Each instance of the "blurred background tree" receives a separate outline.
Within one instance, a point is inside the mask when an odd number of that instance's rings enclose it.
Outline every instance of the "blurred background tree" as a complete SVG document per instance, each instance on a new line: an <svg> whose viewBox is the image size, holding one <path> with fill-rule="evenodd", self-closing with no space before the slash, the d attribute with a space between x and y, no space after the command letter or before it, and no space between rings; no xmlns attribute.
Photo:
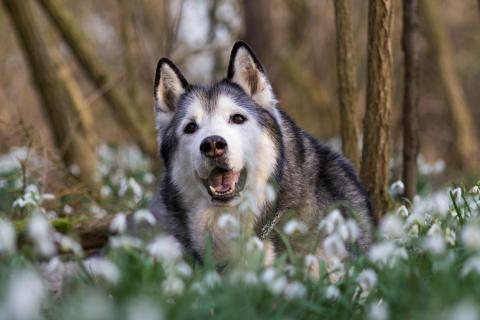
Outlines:
<svg viewBox="0 0 480 320"><path fill-rule="evenodd" d="M151 91L154 69L159 57L168 56L178 64L192 83L204 84L223 78L229 51L235 39L244 39L252 46L264 63L282 107L305 129L321 140L346 153L358 169L360 164L355 153L355 135L363 142L363 179L375 200L375 206L383 208L386 200L387 170L391 181L408 176L406 167L402 169L402 145L409 146L404 129L416 131L414 120L418 121L418 151L422 161L430 163L443 159L447 160L447 170L439 178L439 183L453 177L458 178L476 170L479 162L478 131L474 124L480 123L479 99L480 67L477 60L480 52L478 1L419 0L418 30L414 40L406 40L401 1L235 0L118 0L92 1L26 0L19 4L3 0L4 8L0 13L0 152L5 152L12 147L26 144L26 138L18 126L20 122L35 129L34 150L47 150L48 157L58 158L70 166L84 160L71 160L63 140L75 140L66 137L80 136L79 145L94 145L101 141L114 145L135 144L152 158L156 157ZM389 22L388 40L381 34L379 42L388 41L391 47L385 61L391 67L382 84L389 92L378 103L372 103L377 79L372 72L375 50L367 50L372 37L372 5L388 6L389 14L398 17ZM49 69L41 76L50 78L59 98L48 100L39 82L37 67ZM418 68L412 81L407 76L409 68L407 42L414 45ZM32 39L21 36L19 21L11 10L13 5L21 15L28 17ZM381 111L391 113L377 130ZM404 121L408 102L417 107ZM94 163L95 156L81 151L82 159L88 158ZM55 121L74 117L77 121ZM415 163L415 153L408 160Z"/></svg>

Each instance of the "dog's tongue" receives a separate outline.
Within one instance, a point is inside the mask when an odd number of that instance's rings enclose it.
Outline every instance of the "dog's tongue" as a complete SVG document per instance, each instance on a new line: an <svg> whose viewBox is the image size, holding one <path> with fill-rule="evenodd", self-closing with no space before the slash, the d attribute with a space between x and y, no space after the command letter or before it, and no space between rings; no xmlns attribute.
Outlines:
<svg viewBox="0 0 480 320"><path fill-rule="evenodd" d="M209 177L209 182L210 186L214 188L216 192L222 193L234 188L236 183L237 183L239 178L239 174L232 171L228 171L220 168L215 168L212 172Z"/></svg>

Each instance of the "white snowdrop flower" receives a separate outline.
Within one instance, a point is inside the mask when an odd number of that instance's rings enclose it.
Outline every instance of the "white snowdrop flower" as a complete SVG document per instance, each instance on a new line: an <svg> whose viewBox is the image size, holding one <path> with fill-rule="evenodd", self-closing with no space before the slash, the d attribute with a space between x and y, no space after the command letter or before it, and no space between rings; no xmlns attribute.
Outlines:
<svg viewBox="0 0 480 320"><path fill-rule="evenodd" d="M156 303L148 298L136 298L133 300L129 301L126 314L128 320L163 320L164 318L163 314L159 308Z"/></svg>
<svg viewBox="0 0 480 320"><path fill-rule="evenodd" d="M221 279L219 275L216 271L209 271L209 272L205 274L203 279L202 281L206 288L212 288L221 284Z"/></svg>
<svg viewBox="0 0 480 320"><path fill-rule="evenodd" d="M286 299L291 300L296 299L300 299L304 297L306 293L306 289L304 285L298 281L294 281L294 282L287 284L284 289L284 294L286 298Z"/></svg>
<svg viewBox="0 0 480 320"><path fill-rule="evenodd" d="M0 179L0 188L5 188L7 185L7 180L5 179Z"/></svg>
<svg viewBox="0 0 480 320"><path fill-rule="evenodd" d="M42 201L51 201L55 199L57 197L53 194L49 193L43 193L41 196Z"/></svg>
<svg viewBox="0 0 480 320"><path fill-rule="evenodd" d="M480 316L478 308L475 303L468 301L463 301L461 302L455 306L447 313L448 315L446 319L451 320L478 320Z"/></svg>
<svg viewBox="0 0 480 320"><path fill-rule="evenodd" d="M103 185L100 189L100 194L101 198L107 198L113 195L113 191L110 186L106 185Z"/></svg>
<svg viewBox="0 0 480 320"><path fill-rule="evenodd" d="M327 235L333 233L337 227L339 225L343 225L345 221L340 211L341 210L336 209L332 211L323 219L322 220L319 225L319 229L324 231Z"/></svg>
<svg viewBox="0 0 480 320"><path fill-rule="evenodd" d="M217 223L219 228L226 230L235 231L239 229L240 228L240 224L237 218L232 215L228 213L223 213L219 218Z"/></svg>
<svg viewBox="0 0 480 320"><path fill-rule="evenodd" d="M155 176L152 173L148 172L143 176L143 180L142 178L143 183L144 183L148 185L152 184L155 180Z"/></svg>
<svg viewBox="0 0 480 320"><path fill-rule="evenodd" d="M306 254L304 258L304 266L307 268L312 268L318 265L318 257L312 254Z"/></svg>
<svg viewBox="0 0 480 320"><path fill-rule="evenodd" d="M250 271L236 271L238 272L233 272L231 275L231 281L234 283L240 282L241 283L248 286L252 286L257 285L259 281L257 276L254 272Z"/></svg>
<svg viewBox="0 0 480 320"><path fill-rule="evenodd" d="M347 255L347 251L344 242L340 236L338 234L334 233L325 238L322 245L326 255L330 257L344 257Z"/></svg>
<svg viewBox="0 0 480 320"><path fill-rule="evenodd" d="M407 218L409 216L409 212L405 205L401 205L400 207L396 209L396 214L401 217L403 218Z"/></svg>
<svg viewBox="0 0 480 320"><path fill-rule="evenodd" d="M380 235L386 239L392 240L401 238L405 236L405 232L403 226L403 220L399 216L391 214L387 214L381 221L379 231L380 229Z"/></svg>
<svg viewBox="0 0 480 320"><path fill-rule="evenodd" d="M116 265L108 259L104 258L88 258L83 263L85 268L88 272L94 276L100 277L112 284L117 284L119 281L121 276L120 271Z"/></svg>
<svg viewBox="0 0 480 320"><path fill-rule="evenodd" d="M81 171L80 167L76 164L73 164L69 166L69 171L72 175L77 177L80 176L81 172Z"/></svg>
<svg viewBox="0 0 480 320"><path fill-rule="evenodd" d="M93 217L97 219L100 219L106 216L107 214L107 212L103 209L95 205L91 205L93 206L90 206L90 213L92 213Z"/></svg>
<svg viewBox="0 0 480 320"><path fill-rule="evenodd" d="M357 280L358 285L359 285L363 292L369 293L376 285L377 283L377 276L374 270L370 269L365 269L358 275Z"/></svg>
<svg viewBox="0 0 480 320"><path fill-rule="evenodd" d="M37 212L33 214L28 223L28 234L32 240L36 240L40 241L46 239L50 237L51 231L50 225L47 220L41 213Z"/></svg>
<svg viewBox="0 0 480 320"><path fill-rule="evenodd" d="M335 257L329 257L327 263L328 270L330 274L330 279L332 283L334 283L345 276L346 272L346 268L344 263L341 258Z"/></svg>
<svg viewBox="0 0 480 320"><path fill-rule="evenodd" d="M480 274L480 255L475 255L477 256L473 256L466 260L461 270L460 274L461 278L466 276L473 272Z"/></svg>
<svg viewBox="0 0 480 320"><path fill-rule="evenodd" d="M296 268L291 264L286 264L288 265L285 265L283 269L286 274L291 277L293 277L294 276L296 272Z"/></svg>
<svg viewBox="0 0 480 320"><path fill-rule="evenodd" d="M290 219L284 226L283 230L286 235L292 235L295 233L305 234L308 230L306 224L296 219Z"/></svg>
<svg viewBox="0 0 480 320"><path fill-rule="evenodd" d="M440 254L444 252L445 250L445 243L444 239L441 234L435 233L424 238L422 245L423 248L433 254Z"/></svg>
<svg viewBox="0 0 480 320"><path fill-rule="evenodd" d="M142 188L134 178L130 177L128 181L128 183L134 195L135 202L139 202L142 198L143 196L143 192Z"/></svg>
<svg viewBox="0 0 480 320"><path fill-rule="evenodd" d="M112 232L121 234L125 232L127 228L127 221L126 216L125 214L120 212L115 215L110 224L110 231Z"/></svg>
<svg viewBox="0 0 480 320"><path fill-rule="evenodd" d="M419 235L419 226L418 224L414 224L413 227L412 225L408 232L408 236L411 238L417 238Z"/></svg>
<svg viewBox="0 0 480 320"><path fill-rule="evenodd" d="M127 192L129 187L128 182L128 181L124 176L120 178L120 182L119 183L120 185L117 193L118 193L119 196L124 196ZM113 178L112 179L113 181Z"/></svg>
<svg viewBox="0 0 480 320"><path fill-rule="evenodd" d="M172 236L166 236L162 235L157 237L154 241L147 246L147 251L149 255L155 258L160 260L169 262L170 261L178 261L182 256L182 251L180 243Z"/></svg>
<svg viewBox="0 0 480 320"><path fill-rule="evenodd" d="M340 296L340 291L337 287L333 285L329 285L325 290L325 298L328 300L337 300Z"/></svg>
<svg viewBox="0 0 480 320"><path fill-rule="evenodd" d="M58 214L54 211L52 210L45 212L45 216L47 220L51 221L58 218Z"/></svg>
<svg viewBox="0 0 480 320"><path fill-rule="evenodd" d="M275 201L277 197L277 193L275 189L271 184L267 184L266 189L265 187L266 200L269 202L273 202Z"/></svg>
<svg viewBox="0 0 480 320"><path fill-rule="evenodd" d="M205 287L202 282L196 281L190 285L190 290L197 293L201 295L205 294L207 291Z"/></svg>
<svg viewBox="0 0 480 320"><path fill-rule="evenodd" d="M272 282L275 278L277 275L276 269L275 269L272 267L267 267L262 273L260 277L263 283L268 284Z"/></svg>
<svg viewBox="0 0 480 320"><path fill-rule="evenodd" d="M111 248L131 248L140 249L143 247L143 243L141 239L129 235L123 234L122 235L116 236L111 236L109 239L109 244Z"/></svg>
<svg viewBox="0 0 480 320"><path fill-rule="evenodd" d="M186 262L182 261L175 265L175 269L178 275L183 276L181 277L187 278L191 276L192 274L192 268Z"/></svg>
<svg viewBox="0 0 480 320"><path fill-rule="evenodd" d="M456 242L456 234L454 230L447 227L445 231L445 241L452 246L454 246Z"/></svg>
<svg viewBox="0 0 480 320"><path fill-rule="evenodd" d="M79 243L71 238L67 236L63 235L61 235L59 243L62 250L62 251L66 251L71 252L75 255L80 257L83 256L83 249Z"/></svg>
<svg viewBox="0 0 480 320"><path fill-rule="evenodd" d="M473 194L480 195L480 186L476 185L472 187L469 191L469 193Z"/></svg>
<svg viewBox="0 0 480 320"><path fill-rule="evenodd" d="M462 234L461 235L462 241L467 248L474 250L480 250L480 226L479 226L475 224L471 223L465 225L462 230Z"/></svg>
<svg viewBox="0 0 480 320"><path fill-rule="evenodd" d="M52 230L49 223L45 217L39 212L35 212L30 219L28 223L27 229L27 233L29 237L32 241L34 245L36 252L45 257L50 257L56 253L56 248L53 242Z"/></svg>
<svg viewBox="0 0 480 320"><path fill-rule="evenodd" d="M36 319L41 312L42 304L47 294L47 290L45 285L39 275L34 270L26 269L21 271L17 271L11 275L7 286L4 304L6 319L27 320Z"/></svg>
<svg viewBox="0 0 480 320"><path fill-rule="evenodd" d="M69 215L73 213L73 209L70 205L66 204L63 208L63 212L67 215Z"/></svg>
<svg viewBox="0 0 480 320"><path fill-rule="evenodd" d="M55 231L54 236L55 241L59 244L60 250L64 252L71 252L75 255L78 256L82 256L83 254L83 250L80 244L76 241L69 237Z"/></svg>
<svg viewBox="0 0 480 320"><path fill-rule="evenodd" d="M387 265L391 267L400 259L404 260L408 260L408 254L405 248L397 246L394 242L390 241L384 241L375 244L371 246L369 250L368 255L369 260L378 265L383 267Z"/></svg>
<svg viewBox="0 0 480 320"><path fill-rule="evenodd" d="M136 224L140 224L144 222L151 226L154 226L156 223L156 219L152 213L147 209L140 209L136 211L133 216L134 221Z"/></svg>
<svg viewBox="0 0 480 320"><path fill-rule="evenodd" d="M16 250L16 234L15 229L11 222L7 220L3 219L0 218L0 255L5 254L10 254L15 252Z"/></svg>
<svg viewBox="0 0 480 320"><path fill-rule="evenodd" d="M277 295L281 294L287 285L288 283L287 279L284 275L273 280L271 283L267 284L268 288L273 294Z"/></svg>
<svg viewBox="0 0 480 320"><path fill-rule="evenodd" d="M246 246L247 251L252 253L257 252L262 252L264 249L264 244L258 237L254 236L247 241Z"/></svg>
<svg viewBox="0 0 480 320"><path fill-rule="evenodd" d="M403 195L404 191L405 191L405 187L403 182L399 180L397 180L391 185L389 189L390 193L393 197L397 197Z"/></svg>
<svg viewBox="0 0 480 320"><path fill-rule="evenodd" d="M427 232L427 235L431 236L434 235L438 234L442 234L442 230L441 226L437 223L433 223Z"/></svg>
<svg viewBox="0 0 480 320"><path fill-rule="evenodd" d="M348 238L347 238L343 240L347 240L351 242L355 242L358 238L360 235L360 230L357 223L354 219L347 219L345 223L345 225L348 231Z"/></svg>
<svg viewBox="0 0 480 320"><path fill-rule="evenodd" d="M162 285L163 292L169 295L181 295L185 289L185 285L182 279L178 277L171 275L169 275L164 281Z"/></svg>
<svg viewBox="0 0 480 320"><path fill-rule="evenodd" d="M462 193L463 193L461 188L459 187L456 188L450 191L452 195L454 200L457 204L461 204L463 201L462 197Z"/></svg>
<svg viewBox="0 0 480 320"><path fill-rule="evenodd" d="M388 307L386 303L381 300L377 302L370 304L369 310L368 313L368 318L372 320L387 320L389 312L388 311Z"/></svg>
<svg viewBox="0 0 480 320"><path fill-rule="evenodd" d="M61 259L57 256L52 258L48 261L48 262L44 267L44 269L47 273L52 274L63 274L64 270L64 264Z"/></svg>

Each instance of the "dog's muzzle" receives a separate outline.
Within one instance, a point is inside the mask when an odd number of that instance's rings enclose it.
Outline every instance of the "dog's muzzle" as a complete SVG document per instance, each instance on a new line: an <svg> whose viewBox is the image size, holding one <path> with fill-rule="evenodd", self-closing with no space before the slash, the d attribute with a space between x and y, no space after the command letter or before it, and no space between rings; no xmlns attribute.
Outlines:
<svg viewBox="0 0 480 320"><path fill-rule="evenodd" d="M206 179L202 179L202 181L212 199L213 202L218 202L225 203L230 201L239 196L245 185L247 173L245 168L240 171L234 171L230 169L222 167L214 167Z"/></svg>

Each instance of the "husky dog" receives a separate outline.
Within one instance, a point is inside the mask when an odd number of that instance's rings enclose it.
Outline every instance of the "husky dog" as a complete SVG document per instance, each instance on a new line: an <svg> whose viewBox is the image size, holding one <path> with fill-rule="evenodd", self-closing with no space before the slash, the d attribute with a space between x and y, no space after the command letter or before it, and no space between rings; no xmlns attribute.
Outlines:
<svg viewBox="0 0 480 320"><path fill-rule="evenodd" d="M268 245L270 254L284 249L276 230L289 219L295 218L307 226L313 240L317 237L319 221L334 207L340 208L341 214L355 216L360 232L357 242L361 248L366 249L371 241L371 210L367 195L359 182L349 161L320 143L314 138L298 127L290 117L278 107L272 88L263 67L246 43L239 41L232 49L226 78L210 86L198 86L189 84L176 66L166 58L160 59L156 71L154 86L154 103L159 150L164 162L164 171L160 189L151 205L151 210L164 228L180 242L185 250L201 261L206 240L210 238L213 257L219 261L225 260L228 254L225 244L227 235L218 223L219 217L226 212L238 217L245 202L250 204L250 223L246 226ZM296 250L305 250L312 242L304 237L292 246Z"/></svg>

